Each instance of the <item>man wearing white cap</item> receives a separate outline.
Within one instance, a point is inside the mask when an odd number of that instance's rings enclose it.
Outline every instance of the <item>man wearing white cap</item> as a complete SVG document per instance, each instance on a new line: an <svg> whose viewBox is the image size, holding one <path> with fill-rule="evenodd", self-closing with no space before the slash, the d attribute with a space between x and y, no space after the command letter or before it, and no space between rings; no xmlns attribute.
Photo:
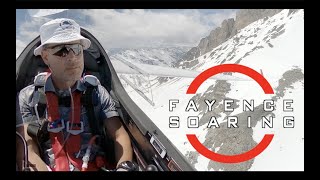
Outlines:
<svg viewBox="0 0 320 180"><path fill-rule="evenodd" d="M98 100L98 105L95 105L95 112L98 118L99 124L104 124L98 127L105 127L107 133L114 142L115 160L116 162L115 167L119 170L128 170L128 164L132 164L132 149L130 139L120 120L113 100L106 89L100 85L99 80L93 76L82 77L84 68L84 61L83 50L90 47L91 41L80 34L80 27L74 20L63 18L49 21L40 27L40 31L41 45L34 50L34 55L40 55L50 70L49 74L40 74L35 77L34 84L28 86L21 90L19 94L19 104L23 120L26 121L30 118L38 114L36 108L31 107L36 98L38 86L42 84L46 103L45 123L41 123L41 131L45 130L48 137L42 144L46 144L42 149L42 154L38 154L36 144L31 137L26 137L29 144L29 161L39 170L45 170L44 161L49 170L57 171L88 170L97 170L107 165L104 155L105 150L97 142L101 134L93 134L88 113L86 107L82 103L81 98L89 87L94 86L96 91L94 95ZM61 99L67 99L69 104L61 104Z"/></svg>

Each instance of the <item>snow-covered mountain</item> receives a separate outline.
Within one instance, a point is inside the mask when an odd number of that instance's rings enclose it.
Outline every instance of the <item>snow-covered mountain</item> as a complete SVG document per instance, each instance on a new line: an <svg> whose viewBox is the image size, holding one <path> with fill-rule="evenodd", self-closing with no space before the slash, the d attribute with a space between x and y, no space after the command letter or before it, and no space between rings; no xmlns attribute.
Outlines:
<svg viewBox="0 0 320 180"><path fill-rule="evenodd" d="M242 29L253 22L263 18L267 18L279 13L283 9L242 9L236 12L236 19L232 18L223 20L220 27L213 29L207 37L202 38L197 46L190 49L181 59L175 66L185 68L190 68L198 63L197 58L208 52L213 50L213 49L226 41L231 38L235 35ZM295 9L292 9L288 11L295 11Z"/></svg>
<svg viewBox="0 0 320 180"><path fill-rule="evenodd" d="M274 90L274 94L265 94L256 81L230 81L206 80L199 88L196 94L185 94L193 78L174 78L162 83L158 82L156 77L148 77L150 81L145 80L140 87L151 87L149 92L145 92L154 102L156 106L152 106L135 91L123 81L124 86L131 97L137 104L153 121L198 170L223 171L284 171L304 171L304 166L304 10L284 10L270 17L257 20L240 30L231 38L204 54L194 59L197 63L193 64L192 69L203 71L211 67L221 64L241 64L262 73ZM196 134L200 142L210 150L220 154L231 155L244 153L255 147L262 139L264 135L269 133L274 134L274 138L268 147L261 154L250 160L239 163L221 163L210 160L197 152L187 140L186 134ZM187 121L188 116L199 116L199 128L188 128ZM271 98L275 103L275 109L269 113L263 110L263 101ZM226 128L226 118L232 116L238 117L238 128ZM169 116L180 116L180 128L169 128ZM232 105L234 112L224 112L223 99L231 99L236 102ZM254 112L243 111L243 100L254 100ZM283 118L288 116L294 117L294 128L285 128ZM186 108L191 98L196 102L198 111L192 111L186 112ZM208 123L213 115L220 124L219 128L207 128ZM272 127L262 127L262 116L273 119ZM292 100L292 112L283 110L284 100ZM216 100L212 111L207 111L205 99ZM173 111L169 111L169 99L179 99L178 103ZM247 116L251 116L250 127L247 126ZM245 76L238 73L233 73L239 76ZM135 78L132 76L125 76L129 78Z"/></svg>
<svg viewBox="0 0 320 180"><path fill-rule="evenodd" d="M189 47L161 47L155 48L146 48L124 49L110 49L109 51L109 55L111 60L124 60L129 62L156 65L170 67L172 67L174 63L175 63L191 48Z"/></svg>

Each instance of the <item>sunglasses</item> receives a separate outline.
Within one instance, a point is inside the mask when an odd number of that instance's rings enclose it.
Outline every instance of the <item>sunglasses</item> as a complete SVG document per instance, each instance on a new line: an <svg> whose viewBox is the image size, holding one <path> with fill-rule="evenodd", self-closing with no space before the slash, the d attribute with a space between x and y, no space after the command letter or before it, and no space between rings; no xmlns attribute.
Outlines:
<svg viewBox="0 0 320 180"><path fill-rule="evenodd" d="M82 52L82 45L80 44L74 44L70 45L62 44L63 45L59 45L52 47L46 49L51 49L53 55L61 57L66 57L69 53L72 50L75 55L76 56L80 55Z"/></svg>

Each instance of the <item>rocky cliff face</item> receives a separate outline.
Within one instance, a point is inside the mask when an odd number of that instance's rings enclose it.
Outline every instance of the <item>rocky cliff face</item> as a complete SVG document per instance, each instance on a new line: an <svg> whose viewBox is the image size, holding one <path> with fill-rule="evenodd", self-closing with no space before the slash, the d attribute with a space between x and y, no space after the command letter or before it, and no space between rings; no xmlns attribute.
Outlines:
<svg viewBox="0 0 320 180"><path fill-rule="evenodd" d="M235 28L238 30L239 30L245 27L251 23L260 19L263 18L273 16L283 10L281 9L242 9L244 10L239 10L236 14Z"/></svg>
<svg viewBox="0 0 320 180"><path fill-rule="evenodd" d="M219 45L235 35L237 32L251 23L256 21L262 18L266 18L274 15L280 12L283 9L241 9L236 14L236 21L233 18L222 21L221 27L216 28L210 32L209 36L201 39L197 47L192 48L173 66L177 67L181 67L185 69L187 68L191 68L198 63L197 57L198 57L210 51Z"/></svg>

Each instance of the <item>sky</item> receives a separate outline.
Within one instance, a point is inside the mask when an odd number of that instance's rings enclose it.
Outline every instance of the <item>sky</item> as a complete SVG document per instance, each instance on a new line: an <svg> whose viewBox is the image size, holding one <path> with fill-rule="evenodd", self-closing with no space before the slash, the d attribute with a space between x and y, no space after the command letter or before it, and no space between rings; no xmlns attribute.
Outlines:
<svg viewBox="0 0 320 180"><path fill-rule="evenodd" d="M16 9L16 52L17 56L29 42L39 35L39 29L41 25L51 19L62 17L67 17L75 20L83 27L93 34L100 42L107 51L111 48L128 48L151 47L160 47L183 46L192 47L197 46L201 39L209 35L210 31L221 25L223 20L229 18L235 18L237 9L181 9L125 9L83 9L61 10L61 12L51 15L40 17L33 17L38 15L39 10L31 9ZM49 9L41 10L42 13L53 11Z"/></svg>
<svg viewBox="0 0 320 180"><path fill-rule="evenodd" d="M301 10L291 16L286 9L273 17L266 20L261 20L251 24L239 32L236 36L221 44L211 51L199 57L198 58L200 66L195 70L202 71L219 64L224 60L228 63L234 63L240 61L239 63L253 69L259 73L262 68L264 76L270 84L275 92L275 94L264 94L259 85L254 81L229 81L231 90L226 95L226 97L238 99L255 100L255 107L266 99L270 99L275 95L278 99L275 106L273 128L262 128L261 119L252 129L251 136L243 139L237 144L232 144L233 140L228 139L223 136L234 138L234 133L230 134L224 134L223 130L216 134L214 129L210 131L214 149L209 149L222 154L234 155L218 149L231 150L246 149L247 145L253 142L259 143L265 134L274 134L274 137L269 146L262 153L255 157L251 165L245 166L251 163L230 165L211 161L202 155L194 156L197 161L195 164L196 170L207 171L214 171L235 170L260 171L304 171L304 79L295 82L289 86L284 88L284 96L279 96L277 90L280 86L285 81L296 78L297 71L293 74L288 73L298 69L304 75L304 12ZM186 137L186 134L196 134L200 142L204 143L207 138L210 128L206 127L207 123L199 128L187 128L187 116L197 116L201 117L198 112L185 112L189 100L195 95L191 94L186 94L187 89L194 78L175 78L165 83L159 84L152 81L151 84L155 83L151 91L144 93L155 102L153 107L128 85L124 82L124 87L131 97L138 105L184 155L189 152L195 152L195 149L191 146ZM216 80L207 80L197 89L197 94L201 95L210 86L215 84ZM169 116L180 116L180 128L169 128ZM294 117L294 128L283 128L283 116L290 116ZM283 112L283 100L293 99L293 112ZM173 111L169 112L169 99L178 99L179 102ZM229 116L233 116L243 112L241 106L235 109ZM227 115L222 112L216 120L221 123ZM240 139L244 133L235 134ZM216 97L207 96L210 101ZM289 74L284 79L283 74ZM214 56L209 55L214 51ZM237 77L242 74L236 73ZM129 79L134 76L128 76ZM234 38L238 38L237 42ZM222 140L222 144L218 143ZM140 85L139 88L144 87Z"/></svg>

